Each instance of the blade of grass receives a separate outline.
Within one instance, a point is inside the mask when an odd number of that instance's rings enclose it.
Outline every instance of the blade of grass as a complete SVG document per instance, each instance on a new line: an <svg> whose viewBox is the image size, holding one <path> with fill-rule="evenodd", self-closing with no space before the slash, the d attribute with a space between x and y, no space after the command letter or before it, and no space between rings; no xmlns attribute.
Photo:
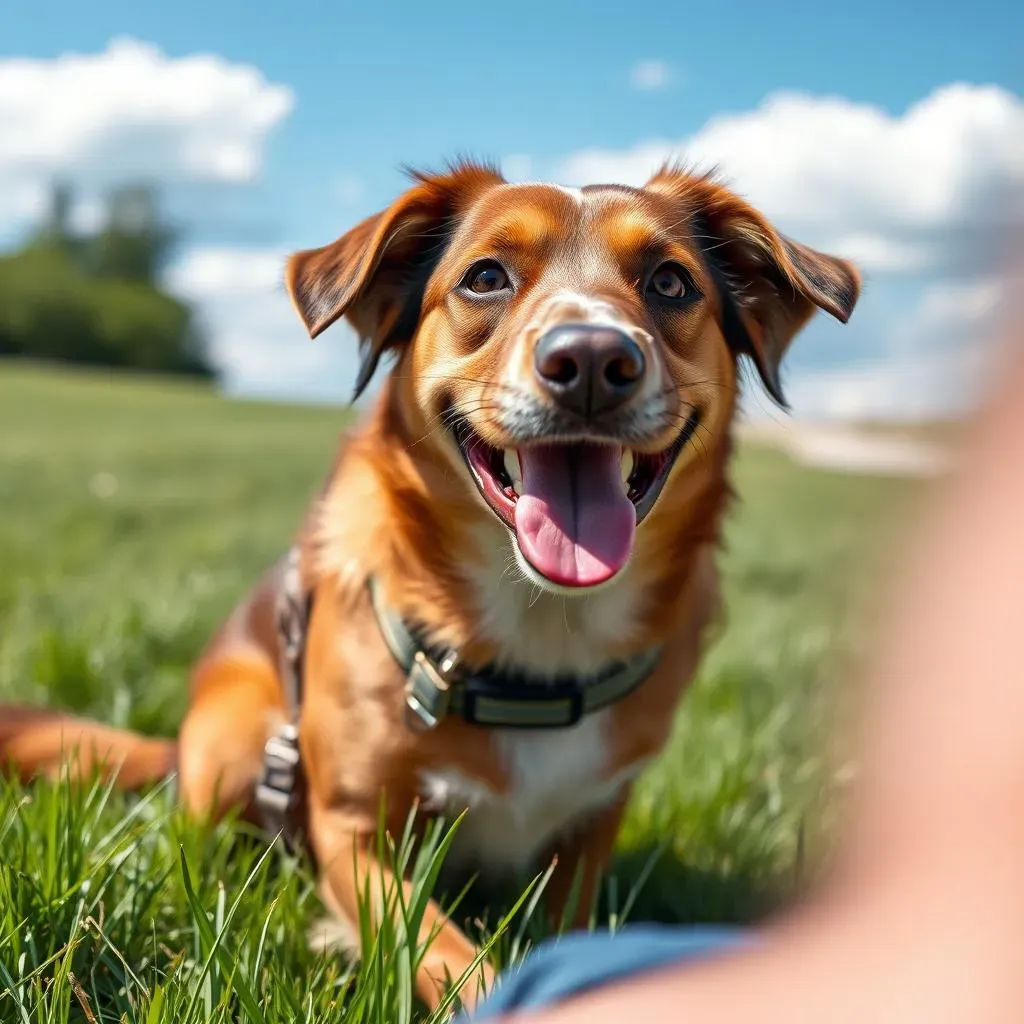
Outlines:
<svg viewBox="0 0 1024 1024"><path fill-rule="evenodd" d="M274 849L271 843L259 858L223 918L223 923L219 931L215 933L195 892L183 848L180 854L180 862L184 889L195 922L209 950L200 978L204 980L208 976L215 958L220 960L222 969L226 970L234 982L235 991L251 1020L263 1024L267 1024L258 999L241 972L235 974L230 956L221 946L228 927L239 907L246 890L252 883ZM199 990L196 986L185 1019L192 1013Z"/></svg>

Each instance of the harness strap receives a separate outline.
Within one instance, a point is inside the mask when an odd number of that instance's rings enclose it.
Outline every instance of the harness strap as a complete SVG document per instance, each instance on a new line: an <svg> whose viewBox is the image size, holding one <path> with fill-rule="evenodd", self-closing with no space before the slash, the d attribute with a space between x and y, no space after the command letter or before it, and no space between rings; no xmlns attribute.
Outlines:
<svg viewBox="0 0 1024 1024"><path fill-rule="evenodd" d="M295 544L287 555L275 609L279 658L279 671L288 717L267 741L264 750L262 777L256 788L255 800L266 830L273 835L281 833L290 844L294 831L294 819L301 786L301 761L298 740L298 721L302 698L304 656L312 596L303 589L300 567L301 549Z"/></svg>

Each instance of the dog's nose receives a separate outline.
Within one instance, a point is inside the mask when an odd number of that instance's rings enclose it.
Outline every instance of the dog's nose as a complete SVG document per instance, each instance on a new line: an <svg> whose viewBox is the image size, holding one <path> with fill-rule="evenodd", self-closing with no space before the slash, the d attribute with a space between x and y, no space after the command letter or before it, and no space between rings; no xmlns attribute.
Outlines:
<svg viewBox="0 0 1024 1024"><path fill-rule="evenodd" d="M615 328L582 324L563 324L549 330L538 342L534 357L536 376L541 386L563 407L586 418L606 413L622 405L640 389L645 368L645 359L641 348L625 333Z"/></svg>

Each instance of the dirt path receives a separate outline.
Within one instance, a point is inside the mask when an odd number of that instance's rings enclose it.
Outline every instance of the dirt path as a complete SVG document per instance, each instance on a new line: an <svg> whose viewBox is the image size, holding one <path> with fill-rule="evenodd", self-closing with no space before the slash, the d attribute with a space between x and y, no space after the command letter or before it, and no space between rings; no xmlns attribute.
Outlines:
<svg viewBox="0 0 1024 1024"><path fill-rule="evenodd" d="M953 451L948 446L899 434L898 429L888 432L861 429L851 426L792 420L777 422L746 422L739 425L739 437L780 448L801 464L843 472L905 476L935 476L948 470L953 465Z"/></svg>

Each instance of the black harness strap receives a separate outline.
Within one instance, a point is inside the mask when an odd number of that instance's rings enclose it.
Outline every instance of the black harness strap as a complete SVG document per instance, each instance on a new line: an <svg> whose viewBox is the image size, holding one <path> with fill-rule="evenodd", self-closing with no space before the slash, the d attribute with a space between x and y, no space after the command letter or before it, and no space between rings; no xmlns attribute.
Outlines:
<svg viewBox="0 0 1024 1024"><path fill-rule="evenodd" d="M301 703L306 642L310 612L312 608L312 594L304 589L300 569L301 549L295 544L286 557L281 588L278 593L275 610L279 659L279 670L288 718L268 740L264 748L263 773L255 792L255 799L266 830L273 835L282 834L286 842L290 842L296 830L295 818L301 791L301 761L298 743L298 722Z"/></svg>

